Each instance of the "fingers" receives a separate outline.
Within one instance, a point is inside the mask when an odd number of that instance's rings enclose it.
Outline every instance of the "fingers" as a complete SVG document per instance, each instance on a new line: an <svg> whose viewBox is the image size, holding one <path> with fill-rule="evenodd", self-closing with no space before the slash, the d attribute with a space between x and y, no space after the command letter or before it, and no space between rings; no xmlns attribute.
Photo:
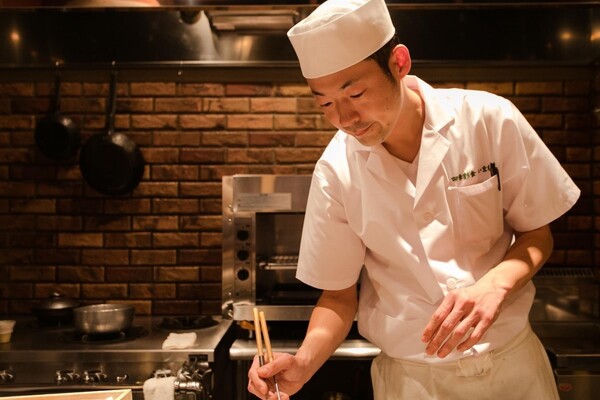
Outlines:
<svg viewBox="0 0 600 400"><path fill-rule="evenodd" d="M251 367L248 372L248 391L253 394L262 399L266 399L268 394L269 388L267 384L258 374L258 369L260 366L258 362L258 357L255 355L253 363Z"/></svg>

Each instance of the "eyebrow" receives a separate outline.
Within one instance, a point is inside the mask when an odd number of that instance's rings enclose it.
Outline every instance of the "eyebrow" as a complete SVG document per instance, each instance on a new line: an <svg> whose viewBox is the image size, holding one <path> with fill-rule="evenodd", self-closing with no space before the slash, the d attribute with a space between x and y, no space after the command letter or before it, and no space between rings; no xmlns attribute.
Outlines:
<svg viewBox="0 0 600 400"><path fill-rule="evenodd" d="M346 88L355 82L352 80L348 80L350 81L346 81L343 85L342 83L341 88L342 90ZM316 96L323 96L325 95L317 91L311 89L311 92Z"/></svg>

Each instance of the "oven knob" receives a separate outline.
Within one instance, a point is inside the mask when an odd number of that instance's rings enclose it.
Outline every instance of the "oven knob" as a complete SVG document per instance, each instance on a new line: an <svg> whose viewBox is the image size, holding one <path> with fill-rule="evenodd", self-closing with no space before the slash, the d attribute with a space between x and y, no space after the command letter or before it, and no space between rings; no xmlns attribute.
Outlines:
<svg viewBox="0 0 600 400"><path fill-rule="evenodd" d="M237 253L237 258L242 261L244 261L248 259L249 257L249 252L246 250L239 250Z"/></svg>
<svg viewBox="0 0 600 400"><path fill-rule="evenodd" d="M71 369L72 370L60 370L56 371L55 378L55 382L58 384L69 383L78 382L80 378L80 376L75 370Z"/></svg>
<svg viewBox="0 0 600 400"><path fill-rule="evenodd" d="M14 375L13 371L9 370L0 370L0 384L9 383L10 383L14 381Z"/></svg>
<svg viewBox="0 0 600 400"><path fill-rule="evenodd" d="M241 268L237 273L237 276L239 280L243 281L247 280L250 276L249 270Z"/></svg>
<svg viewBox="0 0 600 400"><path fill-rule="evenodd" d="M87 384L103 382L107 380L108 376L105 374L100 370L93 370L87 371L87 370L83 372L83 382Z"/></svg>

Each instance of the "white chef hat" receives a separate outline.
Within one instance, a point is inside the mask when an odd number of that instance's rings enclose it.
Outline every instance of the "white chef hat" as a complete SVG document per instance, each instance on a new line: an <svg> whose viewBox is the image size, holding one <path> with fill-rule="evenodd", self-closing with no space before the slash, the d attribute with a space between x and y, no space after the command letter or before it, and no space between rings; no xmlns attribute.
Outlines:
<svg viewBox="0 0 600 400"><path fill-rule="evenodd" d="M299 60L302 73L305 78L317 78L337 72L364 60L378 50L391 39L395 31L390 15L384 0L328 0L315 9L309 16L302 20L290 29L287 34L293 46Z"/></svg>

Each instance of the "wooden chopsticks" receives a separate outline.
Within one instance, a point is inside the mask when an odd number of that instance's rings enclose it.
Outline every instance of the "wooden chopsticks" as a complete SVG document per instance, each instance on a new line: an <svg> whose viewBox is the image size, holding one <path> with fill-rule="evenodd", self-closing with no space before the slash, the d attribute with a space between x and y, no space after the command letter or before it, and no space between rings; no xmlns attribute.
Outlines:
<svg viewBox="0 0 600 400"><path fill-rule="evenodd" d="M254 325L259 363L262 367L265 363L265 349L263 349L263 339L266 350L267 362L272 362L274 359L270 340L265 315L262 310L260 313L256 307L253 308L254 320ZM273 377L273 382L278 400L281 400L278 384L274 375Z"/></svg>

